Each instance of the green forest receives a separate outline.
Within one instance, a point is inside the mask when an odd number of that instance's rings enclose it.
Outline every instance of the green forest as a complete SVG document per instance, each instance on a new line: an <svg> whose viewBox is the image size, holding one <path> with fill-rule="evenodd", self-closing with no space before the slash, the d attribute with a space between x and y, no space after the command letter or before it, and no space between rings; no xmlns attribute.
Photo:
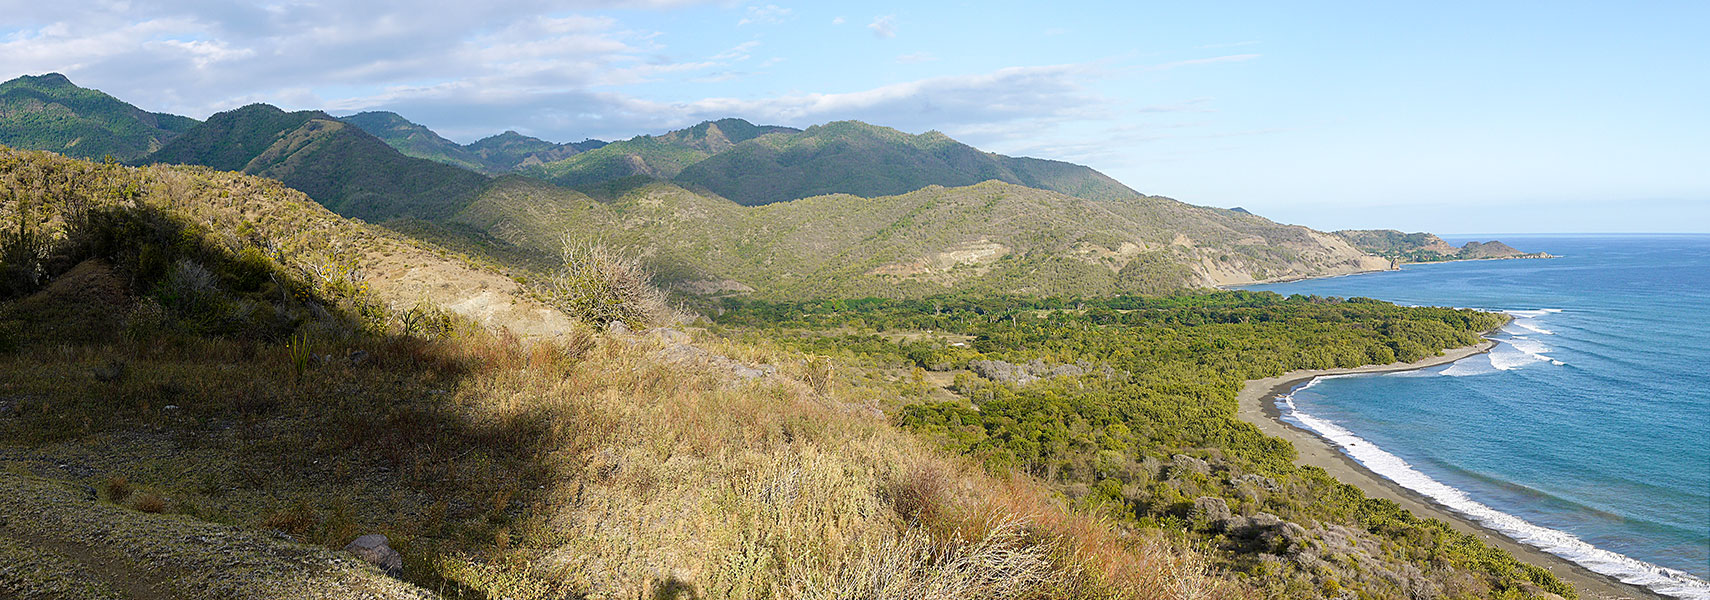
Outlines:
<svg viewBox="0 0 1710 600"><path fill-rule="evenodd" d="M1361 597L1429 593L1455 597L1484 595L1479 589L1429 570L1437 566L1478 574L1498 597L1522 597L1543 590L1572 598L1573 592L1552 575L1433 520L1416 518L1389 500L1373 499L1317 468L1296 466L1293 446L1236 418L1236 396L1244 381L1297 370L1412 361L1478 342L1481 333L1502 325L1504 316L1464 309L1404 307L1365 298L1286 297L1266 292L1229 292L1098 299L952 296L914 300L873 299L806 302L727 301L716 323L735 334L762 337L850 364L908 373L897 384L915 399L899 409L895 421L1001 473L1013 467L1042 479L1083 507L1142 529L1182 535L1213 552L1223 567L1278 597L1333 596L1346 589ZM921 383L933 372L951 374L950 401L924 393Z"/></svg>

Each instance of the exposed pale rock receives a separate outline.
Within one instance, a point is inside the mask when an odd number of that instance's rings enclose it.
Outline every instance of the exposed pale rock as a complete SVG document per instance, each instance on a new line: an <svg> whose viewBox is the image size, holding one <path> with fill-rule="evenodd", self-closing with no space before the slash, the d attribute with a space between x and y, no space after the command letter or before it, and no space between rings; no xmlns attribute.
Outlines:
<svg viewBox="0 0 1710 600"><path fill-rule="evenodd" d="M353 554L367 562L372 564L379 568L389 576L400 577L402 573L402 557L394 550L390 548L388 538L382 534L368 534L357 538L345 546L344 550Z"/></svg>

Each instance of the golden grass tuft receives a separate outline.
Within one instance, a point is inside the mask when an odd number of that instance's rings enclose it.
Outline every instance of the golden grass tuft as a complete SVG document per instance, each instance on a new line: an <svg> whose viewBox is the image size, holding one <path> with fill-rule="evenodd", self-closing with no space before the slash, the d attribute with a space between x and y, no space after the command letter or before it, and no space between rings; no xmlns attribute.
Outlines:
<svg viewBox="0 0 1710 600"><path fill-rule="evenodd" d="M136 499L131 506L139 511L149 513L163 513L167 508L167 504L165 499L158 495L151 493L145 493Z"/></svg>
<svg viewBox="0 0 1710 600"><path fill-rule="evenodd" d="M115 503L120 503L127 499L132 493L132 488L128 480L124 476L116 475L109 478L104 486L108 500Z"/></svg>

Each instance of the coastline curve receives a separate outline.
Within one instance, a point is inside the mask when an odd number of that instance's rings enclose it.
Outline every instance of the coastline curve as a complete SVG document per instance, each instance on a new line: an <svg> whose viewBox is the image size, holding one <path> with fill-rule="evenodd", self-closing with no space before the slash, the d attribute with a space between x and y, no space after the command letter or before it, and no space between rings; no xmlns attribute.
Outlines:
<svg viewBox="0 0 1710 600"><path fill-rule="evenodd" d="M1369 496L1392 500L1419 516L1438 519L1461 531L1475 535L1490 544L1508 551L1523 561L1546 569L1573 585L1583 598L1612 599L1626 598L1663 600L1667 597L1649 589L1619 581L1613 577L1595 572L1578 563L1515 540L1466 516L1428 496L1407 488L1361 464L1319 433L1284 420L1275 400L1323 376L1373 374L1415 370L1444 365L1489 352L1499 342L1487 339L1477 344L1444 351L1442 355L1411 362L1340 369L1300 370L1273 377L1246 381L1238 396L1237 418L1252 424L1268 435L1288 440L1297 450L1296 463L1322 468L1338 480L1354 485Z"/></svg>

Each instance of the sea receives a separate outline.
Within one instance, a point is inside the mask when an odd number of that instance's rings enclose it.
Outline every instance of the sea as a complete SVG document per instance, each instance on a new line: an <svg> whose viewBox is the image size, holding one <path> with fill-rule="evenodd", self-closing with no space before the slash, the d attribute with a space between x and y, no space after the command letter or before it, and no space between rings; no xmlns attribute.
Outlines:
<svg viewBox="0 0 1710 600"><path fill-rule="evenodd" d="M1710 600L1710 414L1710 235L1598 235L1552 236L1488 235L1467 238L1443 236L1452 243L1500 239L1526 252L1546 251L1557 258L1471 261L1405 265L1400 270L1247 287L1285 294L1375 298L1400 304L1461 307L1508 313L1514 320L1490 337L1499 343L1489 353L1418 371L1318 378L1277 399L1284 420L1324 437L1369 469L1487 527L1601 573L1670 597Z"/></svg>

